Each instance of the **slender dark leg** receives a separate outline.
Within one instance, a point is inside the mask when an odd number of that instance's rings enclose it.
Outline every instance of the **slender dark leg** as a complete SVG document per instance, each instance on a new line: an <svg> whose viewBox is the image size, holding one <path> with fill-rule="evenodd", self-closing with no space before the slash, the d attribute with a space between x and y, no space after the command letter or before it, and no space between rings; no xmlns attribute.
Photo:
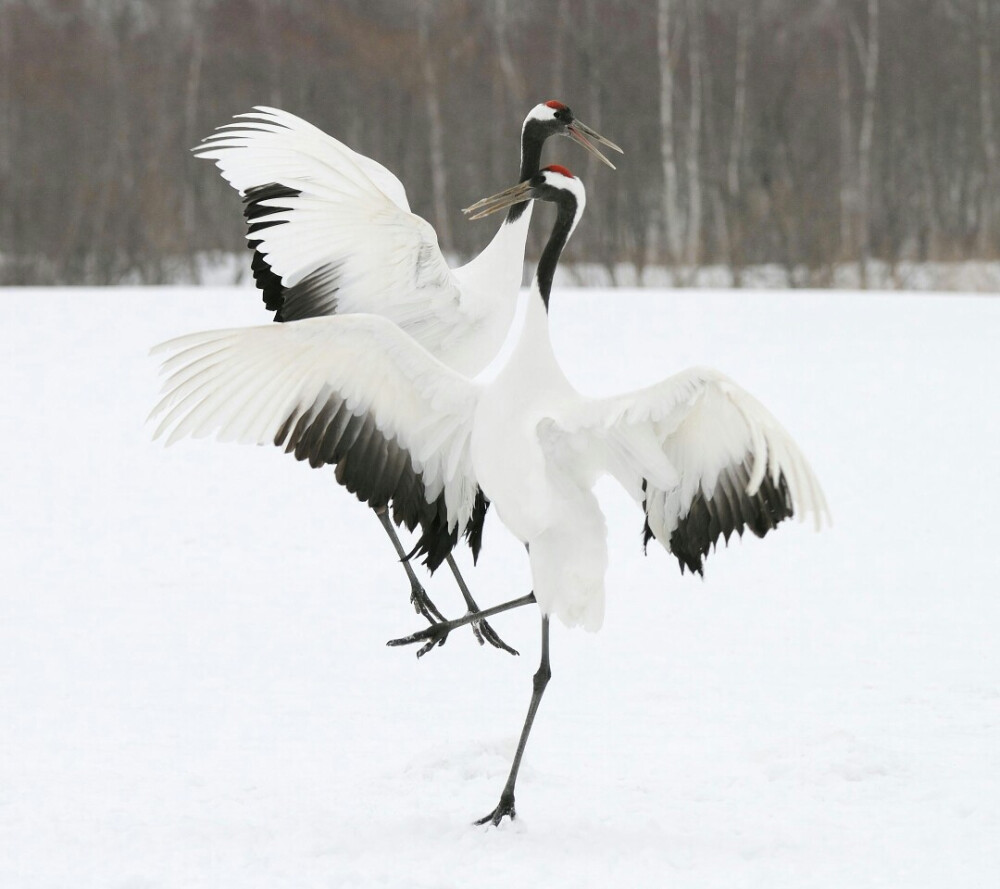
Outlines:
<svg viewBox="0 0 1000 889"><path fill-rule="evenodd" d="M490 822L497 826L506 815L513 820L516 816L514 804L514 788L522 756L542 695L551 676L549 657L549 616L542 616L542 650L540 664L533 678L533 691L528 711L508 778L501 795L499 804L492 812L474 823L480 825Z"/></svg>
<svg viewBox="0 0 1000 889"><path fill-rule="evenodd" d="M464 625L525 605L536 602L533 592L519 598L475 613L469 613L462 617L454 620L435 623L431 626L408 636L388 641L387 646L401 646L422 642L426 642L416 655L420 657L435 646L444 644L450 631Z"/></svg>
<svg viewBox="0 0 1000 889"><path fill-rule="evenodd" d="M472 631L481 645L488 641L492 646L517 656L518 652L506 644L497 634L485 619L479 619L480 610L473 597L450 552L446 560L460 589L468 607L468 613L478 617L471 622Z"/></svg>
<svg viewBox="0 0 1000 889"><path fill-rule="evenodd" d="M415 574L393 526L386 507L373 509L390 539L404 568L411 585L411 592L410 601L416 612L423 615L432 625L445 619L426 593Z"/></svg>

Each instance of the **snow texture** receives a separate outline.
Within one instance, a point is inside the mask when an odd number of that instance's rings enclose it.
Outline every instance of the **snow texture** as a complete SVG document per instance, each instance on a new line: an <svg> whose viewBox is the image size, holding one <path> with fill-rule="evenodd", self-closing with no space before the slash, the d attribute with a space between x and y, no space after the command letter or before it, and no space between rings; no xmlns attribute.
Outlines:
<svg viewBox="0 0 1000 889"><path fill-rule="evenodd" d="M596 396L641 386L696 363L718 367L760 398L798 441L824 487L835 520L831 531L790 522L764 540L738 541L708 557L705 579L679 574L675 561L656 547L641 555L642 512L610 481L597 486L608 517L610 561L606 626L596 635L552 627L553 676L535 724L517 789L518 820L496 829L469 826L497 803L529 697L540 642L537 608L496 617L493 624L522 657L478 647L466 629L421 660L384 642L422 627L377 521L331 479L273 450L190 440L164 450L143 424L158 388L150 345L189 331L263 321L251 290L170 289L2 290L4 384L0 592L0 883L4 889L161 889L395 887L941 887L994 885L1000 869L1000 561L998 553L1000 300L973 297L784 292L556 291L552 297L554 346L576 386ZM495 519L488 521L480 566L467 575L483 607L527 592L527 559ZM439 607L457 616L462 602L444 570L427 584Z"/></svg>

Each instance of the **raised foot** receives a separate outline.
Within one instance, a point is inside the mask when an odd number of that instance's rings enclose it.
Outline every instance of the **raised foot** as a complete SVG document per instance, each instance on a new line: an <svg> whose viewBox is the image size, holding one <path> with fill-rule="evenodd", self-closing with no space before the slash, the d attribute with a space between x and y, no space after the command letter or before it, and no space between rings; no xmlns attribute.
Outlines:
<svg viewBox="0 0 1000 889"><path fill-rule="evenodd" d="M488 622L485 620L472 620L471 625L474 634L480 645L487 643L496 648L505 651L514 656L518 656L519 652L511 647L501 639ZM468 612L468 614L473 614L473 612Z"/></svg>
<svg viewBox="0 0 1000 889"><path fill-rule="evenodd" d="M474 616L480 612L468 612L465 617L452 621L443 620L431 622L431 626L410 635L387 641L387 646L394 647L423 643L416 654L420 658L437 646L444 645L451 631L466 624L473 624L474 630L478 624L477 638L482 645L486 640L495 647L517 656L519 652L506 644L495 632L485 619L475 621Z"/></svg>
<svg viewBox="0 0 1000 889"><path fill-rule="evenodd" d="M420 614L432 624L445 620L443 615L429 597L423 587L414 581L411 591L410 601L414 608L416 613Z"/></svg>
<svg viewBox="0 0 1000 889"><path fill-rule="evenodd" d="M390 640L386 644L391 647L395 647L425 642L417 652L417 658L421 657L436 646L440 646L445 643L452 628L450 622L441 621L411 635Z"/></svg>
<svg viewBox="0 0 1000 889"><path fill-rule="evenodd" d="M504 817L508 817L513 821L516 817L513 795L508 796L505 794L501 796L500 804L490 813L484 817L475 821L474 825L484 825L488 823L498 826Z"/></svg>

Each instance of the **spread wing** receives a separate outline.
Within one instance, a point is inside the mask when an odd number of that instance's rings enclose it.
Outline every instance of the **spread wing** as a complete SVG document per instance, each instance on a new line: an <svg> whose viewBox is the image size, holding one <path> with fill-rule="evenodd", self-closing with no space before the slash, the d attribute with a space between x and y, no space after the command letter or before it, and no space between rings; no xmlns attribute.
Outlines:
<svg viewBox="0 0 1000 889"><path fill-rule="evenodd" d="M194 150L197 156L215 161L224 178L243 195L249 245L254 249L253 271L267 306L280 322L341 313L373 313L389 318L435 355L468 324L461 307L461 287L441 253L434 228L410 211L404 187L390 171L294 115L260 105L218 130Z"/></svg>
<svg viewBox="0 0 1000 889"><path fill-rule="evenodd" d="M373 508L390 505L397 523L425 531L417 551L426 555L430 568L439 565L462 532L477 551L486 506L472 471L469 443L479 388L426 353L396 326L378 316L354 315L186 335L157 346L153 352L164 356L161 370L166 375L162 397L150 416L159 419L154 438L166 435L168 444L186 436L213 436L222 441L277 445L315 467L335 463L338 480Z"/></svg>
<svg viewBox="0 0 1000 889"><path fill-rule="evenodd" d="M761 537L791 515L814 513L817 529L829 515L824 495L811 469L795 442L760 402L728 378L714 370L694 368L634 393L589 402L559 424L563 447L595 446L603 469L614 475L645 509L644 543L654 537L679 560L681 568L702 573L703 559L719 539L748 528Z"/></svg>

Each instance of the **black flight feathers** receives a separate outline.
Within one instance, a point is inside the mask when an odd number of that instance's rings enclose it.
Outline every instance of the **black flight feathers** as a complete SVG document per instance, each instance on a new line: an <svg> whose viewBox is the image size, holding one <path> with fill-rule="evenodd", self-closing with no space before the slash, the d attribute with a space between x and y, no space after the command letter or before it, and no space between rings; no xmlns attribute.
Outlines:
<svg viewBox="0 0 1000 889"><path fill-rule="evenodd" d="M372 415L352 413L338 394L326 388L311 405L298 407L284 420L273 442L315 468L325 465L335 465L336 480L363 502L376 509L389 507L394 522L412 531L419 526L422 534L409 557L420 556L431 571L438 568L458 542L458 527L449 531L444 492L431 502L426 499L422 475L415 470L409 454L392 439L387 439L377 427ZM474 559L478 558L488 501L480 489L477 493L471 520L461 532L471 547Z"/></svg>
<svg viewBox="0 0 1000 889"><path fill-rule="evenodd" d="M251 267L256 285L261 292L266 309L275 312L274 321L281 322L335 314L337 310L337 294L340 269L338 263L330 263L319 267L293 286L287 288L259 249L262 239L249 237L248 247L254 251ZM244 215L248 224L248 232L251 236L263 230L282 223L267 218L276 213L288 210L288 207L263 205L264 201L299 197L301 191L276 183L249 188L244 197Z"/></svg>
<svg viewBox="0 0 1000 889"><path fill-rule="evenodd" d="M691 503L686 515L681 518L671 534L669 549L678 560L682 574L686 569L703 575L703 559L716 544L721 535L727 542L734 531L741 536L746 527L760 538L793 514L792 500L784 474L780 474L776 485L767 473L757 492L752 497L746 493L752 466L745 462L721 472L712 497L709 501L700 488ZM643 549L654 535L646 516L643 532ZM647 488L643 480L643 492Z"/></svg>
<svg viewBox="0 0 1000 889"><path fill-rule="evenodd" d="M408 453L382 435L371 416L351 414L337 394L328 389L308 408L295 411L285 419L273 442L314 467L333 464L337 481L374 509L389 506L393 521L412 532L419 526L422 532L408 558L420 557L433 572L457 545L459 528L449 530L443 492L432 503L426 500L421 474L415 471ZM251 265L257 287L261 290L266 308L275 312L274 321L283 322L336 314L339 266L331 263L316 269L292 287L286 287L259 250L261 239L250 237L247 245L255 252ZM244 198L244 212L250 236L280 223L267 217L289 208L262 202L297 197L302 192L275 182L249 189ZM476 560L481 548L483 526L489 503L480 489L477 493L471 521L462 531Z"/></svg>

